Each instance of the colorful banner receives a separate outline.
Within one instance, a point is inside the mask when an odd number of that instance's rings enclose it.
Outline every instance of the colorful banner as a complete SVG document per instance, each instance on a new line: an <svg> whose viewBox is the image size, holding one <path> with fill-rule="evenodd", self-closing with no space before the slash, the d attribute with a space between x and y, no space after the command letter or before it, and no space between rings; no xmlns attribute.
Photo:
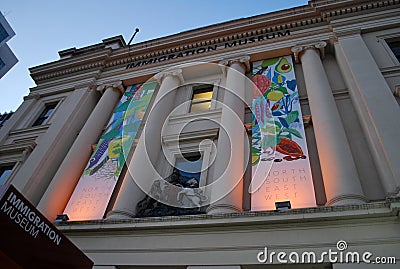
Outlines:
<svg viewBox="0 0 400 269"><path fill-rule="evenodd" d="M275 202L290 201L292 208L316 207L314 190L302 117L293 64L291 56L286 56L253 63L252 73L254 82L258 89L253 92L253 98L252 107L253 111L252 128L252 183L250 187L252 211L269 210L275 210Z"/></svg>
<svg viewBox="0 0 400 269"><path fill-rule="evenodd" d="M126 160L124 156L128 156L128 152L132 145L151 99L157 85L157 81L140 85L134 85L127 89L117 106L108 124L108 126L101 137L63 213L68 215L70 220L83 220L102 219L104 215L115 186Z"/></svg>

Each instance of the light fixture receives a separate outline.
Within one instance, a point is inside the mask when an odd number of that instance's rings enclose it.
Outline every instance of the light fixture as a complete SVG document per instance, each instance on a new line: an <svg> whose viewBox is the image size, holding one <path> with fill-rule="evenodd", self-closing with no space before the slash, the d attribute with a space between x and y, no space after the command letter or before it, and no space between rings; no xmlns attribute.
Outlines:
<svg viewBox="0 0 400 269"><path fill-rule="evenodd" d="M60 223L64 223L68 221L69 219L68 215L66 214L58 214L56 218L55 222Z"/></svg>
<svg viewBox="0 0 400 269"><path fill-rule="evenodd" d="M278 211L283 211L291 209L291 205L290 201L283 201L279 202L275 202L276 210L276 211L280 212Z"/></svg>

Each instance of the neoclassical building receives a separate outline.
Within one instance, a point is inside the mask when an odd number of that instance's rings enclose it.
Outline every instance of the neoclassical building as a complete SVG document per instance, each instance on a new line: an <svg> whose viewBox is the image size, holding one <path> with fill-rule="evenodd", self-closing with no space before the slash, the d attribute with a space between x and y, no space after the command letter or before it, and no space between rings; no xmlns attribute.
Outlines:
<svg viewBox="0 0 400 269"><path fill-rule="evenodd" d="M313 0L307 5L213 25L127 46L122 36L112 37L90 46L59 51L59 60L31 68L31 75L36 83L21 105L0 129L0 184L12 184L18 190L88 257L93 261L95 269L167 268L236 268L395 268L400 261L400 141L400 2L396 0L383 1Z"/></svg>

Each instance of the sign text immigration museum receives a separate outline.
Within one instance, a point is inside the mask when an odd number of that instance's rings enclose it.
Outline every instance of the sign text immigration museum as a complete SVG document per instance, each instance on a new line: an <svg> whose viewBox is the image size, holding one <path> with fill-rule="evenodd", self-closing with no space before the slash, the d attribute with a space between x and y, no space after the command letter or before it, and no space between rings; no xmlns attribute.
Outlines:
<svg viewBox="0 0 400 269"><path fill-rule="evenodd" d="M12 185L7 184L0 186L0 236L1 240L0 249L0 268L8 268L3 261L12 261L13 264L19 264L18 268L46 268L69 269L87 269L93 267L93 262L80 250L63 234L58 230L56 226L47 219Z"/></svg>
<svg viewBox="0 0 400 269"><path fill-rule="evenodd" d="M277 38L287 36L291 34L290 30L285 30L287 31L281 32L281 31L252 36L244 38L232 40L211 45L190 49L183 51L160 56L142 60L137 61L126 65L126 69L130 69L147 65L162 62L180 58L208 52L233 47L239 46L243 45Z"/></svg>

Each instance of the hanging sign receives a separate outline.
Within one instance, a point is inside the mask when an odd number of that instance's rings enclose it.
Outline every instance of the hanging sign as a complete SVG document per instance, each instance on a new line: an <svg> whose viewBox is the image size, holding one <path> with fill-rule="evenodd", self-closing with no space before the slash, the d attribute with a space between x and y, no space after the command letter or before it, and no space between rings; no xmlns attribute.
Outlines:
<svg viewBox="0 0 400 269"><path fill-rule="evenodd" d="M268 210L275 210L275 202L290 201L292 208L316 207L314 190L302 117L293 63L290 56L276 58L255 62L252 69L253 81L259 90L253 92L253 98L252 107L253 111L252 128L252 183L250 188L251 196L251 207L253 211Z"/></svg>
<svg viewBox="0 0 400 269"><path fill-rule="evenodd" d="M72 221L85 220L102 219L104 215L117 181L119 177L126 160L124 156L127 156L137 134L140 126L157 84L157 82L152 82L141 85L134 85L127 89L117 106L108 124L108 126L101 137L67 205L64 211Z"/></svg>
<svg viewBox="0 0 400 269"><path fill-rule="evenodd" d="M0 236L1 240L0 249L0 268L46 268L69 269L91 269L93 266L93 262L44 216L12 185L0 185Z"/></svg>

